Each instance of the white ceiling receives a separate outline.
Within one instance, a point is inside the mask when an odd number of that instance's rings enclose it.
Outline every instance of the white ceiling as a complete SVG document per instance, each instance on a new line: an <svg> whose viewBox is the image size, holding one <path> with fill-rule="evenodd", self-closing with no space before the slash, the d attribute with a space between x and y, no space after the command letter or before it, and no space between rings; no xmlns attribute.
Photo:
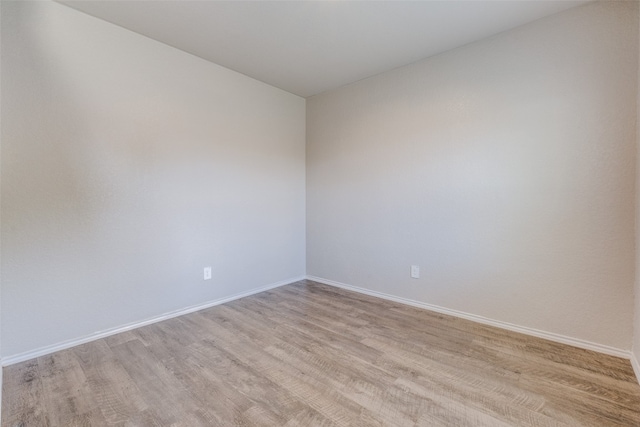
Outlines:
<svg viewBox="0 0 640 427"><path fill-rule="evenodd" d="M460 46L587 2L587 0L563 1L522 0L514 1L289 1L128 1L108 0L104 1L60 1L71 7L157 40L259 80L303 97L320 93Z"/></svg>

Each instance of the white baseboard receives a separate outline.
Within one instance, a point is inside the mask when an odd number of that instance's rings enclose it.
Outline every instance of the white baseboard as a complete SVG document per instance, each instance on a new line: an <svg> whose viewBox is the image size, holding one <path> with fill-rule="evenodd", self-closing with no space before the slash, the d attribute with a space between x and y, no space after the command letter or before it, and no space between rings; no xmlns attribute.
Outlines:
<svg viewBox="0 0 640 427"><path fill-rule="evenodd" d="M1 366L7 366L66 349L82 344L141 327L215 306L289 284L305 279L305 276L301 276L250 290L245 292L214 300L170 312L140 321L98 332L82 337L70 340L18 354L2 358L1 362Z"/></svg>
<svg viewBox="0 0 640 427"><path fill-rule="evenodd" d="M473 321L479 323L533 336L568 345L626 359L631 359L631 352L608 346L562 335L491 319L485 317L422 302L362 288L330 280L312 276L306 276L307 280L313 281L340 288L412 306ZM640 369L636 371L636 375L640 380ZM634 366L634 370L640 366Z"/></svg>
<svg viewBox="0 0 640 427"><path fill-rule="evenodd" d="M635 351L634 353L632 350L630 359L636 378L640 384L640 364L637 358L636 359Z"/></svg>

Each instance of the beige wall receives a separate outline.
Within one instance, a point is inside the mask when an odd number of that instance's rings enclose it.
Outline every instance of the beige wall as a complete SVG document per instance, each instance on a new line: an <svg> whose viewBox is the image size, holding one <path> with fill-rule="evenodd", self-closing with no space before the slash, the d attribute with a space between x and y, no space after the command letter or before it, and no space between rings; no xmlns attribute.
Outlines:
<svg viewBox="0 0 640 427"><path fill-rule="evenodd" d="M2 255L2 356L12 356L175 310L305 275L305 185L305 100L53 2L2 2ZM213 281L203 281L203 266L213 266Z"/></svg>
<svg viewBox="0 0 640 427"><path fill-rule="evenodd" d="M634 264L634 209L636 92L637 68L637 2L591 3L483 41L308 99L307 104L307 274L317 277L617 349L629 351L632 339ZM421 266L421 279L411 279L408 267L413 264Z"/></svg>
<svg viewBox="0 0 640 427"><path fill-rule="evenodd" d="M636 156L636 207L635 236L636 250L635 254L636 258L636 270L634 299L635 303L634 308L634 329L632 353L632 362L637 377L640 382L640 287L640 195L640 168L637 163L640 158L640 62L638 65L638 84L636 88L637 97L636 146L637 151ZM640 35L639 33L638 46L640 50Z"/></svg>
<svg viewBox="0 0 640 427"><path fill-rule="evenodd" d="M635 355L640 358L640 282L636 279L635 336L632 331L634 262L634 191L636 145L637 2L592 4L308 100L307 247L308 274L498 320L628 350L633 338ZM1 247L0 356L9 357L164 313L298 277L305 273L305 100L51 2L2 2L2 68ZM421 279L409 279L410 264L421 265ZM202 267L213 265L213 281L202 281Z"/></svg>
<svg viewBox="0 0 640 427"><path fill-rule="evenodd" d="M2 260L1 253L1 242L0 245L0 360L1 363L2 352L2 309L1 311L2 304L2 300L1 296L2 292L2 277L1 264ZM1 172L1 160L2 156L1 154L2 140L1 136L2 122L1 112L2 108L2 102L1 89L2 85L0 84L0 170ZM1 411L3 376L3 371L2 364L0 363L0 422L2 418ZM1 241L1 202L2 198L0 193L0 243ZM2 78L2 63L0 59L0 83ZM0 6L0 25L2 21L2 9ZM0 172L0 187L1 189L1 174ZM0 36L0 46L1 44L1 34Z"/></svg>

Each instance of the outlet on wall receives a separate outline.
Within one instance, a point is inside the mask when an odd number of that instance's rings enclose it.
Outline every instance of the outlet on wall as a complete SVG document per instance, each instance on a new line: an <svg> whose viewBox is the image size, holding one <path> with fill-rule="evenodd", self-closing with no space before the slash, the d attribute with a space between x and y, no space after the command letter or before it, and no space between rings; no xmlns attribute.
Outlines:
<svg viewBox="0 0 640 427"><path fill-rule="evenodd" d="M205 267L204 270L204 280L210 280L212 277L212 268L210 267Z"/></svg>
<svg viewBox="0 0 640 427"><path fill-rule="evenodd" d="M411 277L414 278L419 278L420 276L420 267L416 265L412 265L411 268Z"/></svg>

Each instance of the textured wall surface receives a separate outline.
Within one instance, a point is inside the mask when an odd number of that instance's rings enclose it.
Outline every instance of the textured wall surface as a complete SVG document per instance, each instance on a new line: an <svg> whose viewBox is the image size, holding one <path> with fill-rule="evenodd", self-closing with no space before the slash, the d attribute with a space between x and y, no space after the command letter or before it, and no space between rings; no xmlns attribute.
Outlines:
<svg viewBox="0 0 640 427"><path fill-rule="evenodd" d="M631 348L633 307L634 258L634 189L636 148L637 2L591 4L308 100L307 274L623 349ZM1 2L2 22L1 248L0 355L9 356L299 276L305 273L305 100L51 2ZM635 355L640 360L640 282L636 281ZM213 265L213 281L202 282L202 266ZM421 279L409 279L409 264L421 265Z"/></svg>
<svg viewBox="0 0 640 427"><path fill-rule="evenodd" d="M636 146L637 151L636 156L636 217L635 226L636 260L635 292L634 296L635 306L634 311L633 348L634 368L640 382L640 288L640 168L637 161L640 160L640 61L638 67L638 78L636 91L637 93L637 111L636 134L637 141ZM638 48L640 50L640 35L639 33ZM638 15L640 21L640 9ZM640 60L640 52L639 53L639 62Z"/></svg>
<svg viewBox="0 0 640 427"><path fill-rule="evenodd" d="M2 162L1 166L2 228L2 355L9 356L304 275L305 271L305 100L53 2L2 2ZM213 281L203 281L203 266L213 266Z"/></svg>
<svg viewBox="0 0 640 427"><path fill-rule="evenodd" d="M624 350L631 349L633 315L636 85L638 56L637 2L590 3L483 41L308 99L307 104L307 274L323 278ZM421 278L410 279L410 264L421 266Z"/></svg>

